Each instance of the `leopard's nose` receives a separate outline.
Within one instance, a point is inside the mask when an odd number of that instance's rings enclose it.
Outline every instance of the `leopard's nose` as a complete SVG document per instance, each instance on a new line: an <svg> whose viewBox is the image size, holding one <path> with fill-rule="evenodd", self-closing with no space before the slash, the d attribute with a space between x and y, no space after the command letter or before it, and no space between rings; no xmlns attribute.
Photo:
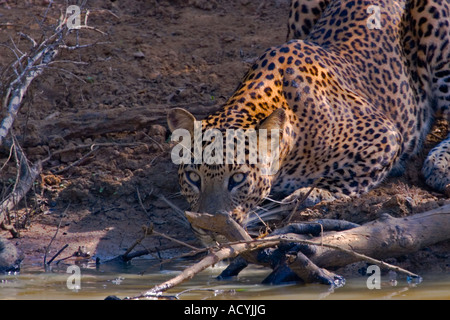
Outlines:
<svg viewBox="0 0 450 320"><path fill-rule="evenodd" d="M201 202L200 200L199 206L197 211L200 213L216 214L222 212L226 211L225 206L223 202L220 198L221 197L211 197L213 198L206 197L202 197Z"/></svg>

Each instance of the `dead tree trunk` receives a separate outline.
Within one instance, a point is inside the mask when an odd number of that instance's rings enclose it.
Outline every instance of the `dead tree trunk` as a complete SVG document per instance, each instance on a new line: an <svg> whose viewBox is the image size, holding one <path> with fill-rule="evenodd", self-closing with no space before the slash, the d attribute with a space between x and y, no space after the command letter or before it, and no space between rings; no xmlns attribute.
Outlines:
<svg viewBox="0 0 450 320"><path fill-rule="evenodd" d="M340 232L325 234L322 239L317 238L316 241L322 241L327 244L334 245L347 249L378 259L384 259L398 256L414 252L431 245L445 240L450 239L450 204L437 209L403 218L395 218L386 214L382 215L379 219L365 224L360 227ZM317 247L315 253L309 257L313 262L322 267L335 267L344 266L360 259L343 252L341 252L325 247Z"/></svg>

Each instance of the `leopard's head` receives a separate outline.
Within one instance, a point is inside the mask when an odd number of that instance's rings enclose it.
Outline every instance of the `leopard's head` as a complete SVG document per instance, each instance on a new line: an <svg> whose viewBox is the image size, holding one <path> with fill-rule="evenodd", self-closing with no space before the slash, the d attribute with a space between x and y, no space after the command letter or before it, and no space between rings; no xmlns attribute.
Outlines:
<svg viewBox="0 0 450 320"><path fill-rule="evenodd" d="M279 143L281 139L282 131L286 118L284 109L278 109L266 118L252 127L244 129L229 126L225 129L219 126L211 127L211 121L197 121L192 114L182 108L175 108L168 113L168 124L172 134L172 141L180 141L172 150L172 159L175 163L179 163L179 180L181 191L191 206L191 211L211 214L226 213L242 224L246 219L250 211L259 205L269 194L280 164L279 153Z"/></svg>

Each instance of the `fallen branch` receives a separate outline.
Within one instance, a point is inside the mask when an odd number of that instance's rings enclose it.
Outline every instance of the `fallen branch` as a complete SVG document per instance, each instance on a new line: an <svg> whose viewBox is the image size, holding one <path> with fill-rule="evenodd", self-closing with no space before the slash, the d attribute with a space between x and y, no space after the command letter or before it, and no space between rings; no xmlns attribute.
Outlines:
<svg viewBox="0 0 450 320"><path fill-rule="evenodd" d="M393 218L384 214L380 219L352 229L343 231L326 233L320 237L307 238L306 236L293 234L269 236L263 239L253 239L236 223L227 215L214 215L186 212L187 219L195 226L223 234L232 242L222 245L217 249L211 250L210 254L197 263L184 270L181 274L130 299L137 299L147 297L157 298L163 292L193 277L198 273L222 260L235 257L240 255L255 264L270 265L267 261L262 261L257 251L262 248L277 247L284 243L297 243L308 246L307 255L299 250L295 257L284 256L289 267L297 275L306 282L317 281L329 284L342 283L342 278L325 269L327 267L343 266L356 261L364 260L370 263L415 277L419 277L418 275L398 267L379 260L385 258L411 253L429 245L450 239L450 204L437 209L405 218Z"/></svg>
<svg viewBox="0 0 450 320"><path fill-rule="evenodd" d="M234 220L227 214L219 214L213 215L205 213L196 213L187 211L185 214L192 226L224 235L230 242L253 243L254 241L250 235ZM259 263L256 252L246 251L241 254L243 258L252 263ZM269 246L277 245L278 241L276 239L274 243L270 243Z"/></svg>
<svg viewBox="0 0 450 320"><path fill-rule="evenodd" d="M132 250L139 244L148 236L152 235L159 236L174 242L180 245L185 246L191 249L195 252L201 252L202 250L190 245L185 242L179 240L154 230L153 225L148 226L142 226L143 233L140 238L139 238L128 248L124 254L118 257L125 262L129 261L137 256L136 254L131 254ZM140 252L138 256L145 255L151 252L147 250L143 250L145 251Z"/></svg>
<svg viewBox="0 0 450 320"><path fill-rule="evenodd" d="M310 240L306 239L305 236L294 234L268 236L263 239L257 239L257 241L269 242L270 246L275 246L270 242L275 241L277 245L282 242L292 242L299 243L314 247L316 254L310 257L311 261L309 266L309 270L318 274L317 267L312 267L313 264L323 267L329 267L330 264L316 263L315 259L319 259L320 255L318 252L320 249L324 252L335 254L336 249L348 255L348 259L355 259L347 263L339 260L340 265L332 265L335 266L343 266L355 261L359 261L363 260L376 265L396 271L401 272L413 277L419 276L401 268L386 263L372 257L371 251L367 256L356 251L354 242L358 242L358 235L366 230L359 227L348 230L353 232L354 237L350 247L346 248L339 243L328 243L326 236L315 237ZM215 215L186 212L186 216L191 224L197 227L223 234L230 241L244 241L247 243L254 241L243 228L232 219L229 215L223 214L217 214ZM241 255L251 263L264 264L258 254L253 252L243 252ZM298 260L301 266L305 267L305 257L297 255ZM300 278L304 278L305 274L302 270ZM338 232L337 240L343 232ZM308 275L307 280L311 278L316 278ZM367 238L363 233L362 238ZM398 229L398 222L396 226Z"/></svg>
<svg viewBox="0 0 450 320"><path fill-rule="evenodd" d="M278 242L276 241L271 242L261 241L251 241L247 242L227 245L215 251L214 250L199 262L187 268L179 275L163 283L158 285L147 291L128 299L153 298L160 296L162 292L166 291L192 278L197 274L207 268L212 266L225 259L232 258L246 252L250 252L254 250L272 246Z"/></svg>
<svg viewBox="0 0 450 320"><path fill-rule="evenodd" d="M312 245L313 249L312 251L310 247L309 252L313 251L315 253L313 255L309 255L308 259L312 261L316 261L318 255L317 254L317 248L331 252L339 251L348 255L348 260L343 260L338 262L338 264L331 266L344 266L353 262L360 261L365 261L372 264L377 265L382 268L388 269L405 274L411 277L418 277L420 276L407 270L393 265L363 254L359 253L352 249L347 249L342 246L323 242L323 238L321 238L321 242L317 242L309 240L305 240L301 235L293 234L288 234L280 236L267 237L267 241L278 239L282 242L289 243L298 243L307 245L311 247ZM301 261L300 265L303 265L305 259L297 254L297 256ZM322 265L320 259L317 263L317 265ZM326 267L330 267L330 265L326 265Z"/></svg>
<svg viewBox="0 0 450 320"><path fill-rule="evenodd" d="M325 234L322 238L324 244L333 245L378 259L384 259L398 256L414 252L436 243L450 239L450 205L446 205L437 209L414 215L402 218L395 218L387 214L382 215L379 219L368 223L356 228L340 232ZM337 267L344 266L359 260L358 257L351 256L346 252L337 252L324 246L318 246L315 253L309 258L318 265L324 267Z"/></svg>

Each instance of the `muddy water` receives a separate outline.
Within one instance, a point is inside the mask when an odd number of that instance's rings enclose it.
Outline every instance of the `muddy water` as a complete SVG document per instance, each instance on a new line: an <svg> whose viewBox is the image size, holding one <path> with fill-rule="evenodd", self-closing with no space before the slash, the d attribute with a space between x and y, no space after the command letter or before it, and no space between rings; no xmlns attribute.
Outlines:
<svg viewBox="0 0 450 320"><path fill-rule="evenodd" d="M191 299L195 300L214 299L240 300L245 299L285 300L324 299L450 299L450 274L435 274L423 275L423 281L419 284L409 284L406 278L399 276L396 286L391 285L387 276L381 276L381 289L367 289L367 277L363 276L348 278L345 287L332 290L323 285L293 285L277 286L261 285L260 282L270 271L255 267L249 267L242 272L238 278L231 281L218 281L214 278L222 271L219 266L205 271L191 280L166 293L168 295L175 295L184 290L191 290L180 295L179 299ZM72 288L78 283L73 278L76 274L65 266L61 266L48 271L44 272L41 266L23 266L21 273L17 275L6 275L0 276L0 299L56 299L60 300L81 299L103 299L110 295L115 295L121 298L134 296L149 289L153 286L169 279L179 273L185 263L179 263L165 267L164 270L154 267L148 270L148 263L144 261L139 261L130 266L101 266L97 268L90 266L80 269L79 289ZM143 275L138 274L146 269Z"/></svg>

